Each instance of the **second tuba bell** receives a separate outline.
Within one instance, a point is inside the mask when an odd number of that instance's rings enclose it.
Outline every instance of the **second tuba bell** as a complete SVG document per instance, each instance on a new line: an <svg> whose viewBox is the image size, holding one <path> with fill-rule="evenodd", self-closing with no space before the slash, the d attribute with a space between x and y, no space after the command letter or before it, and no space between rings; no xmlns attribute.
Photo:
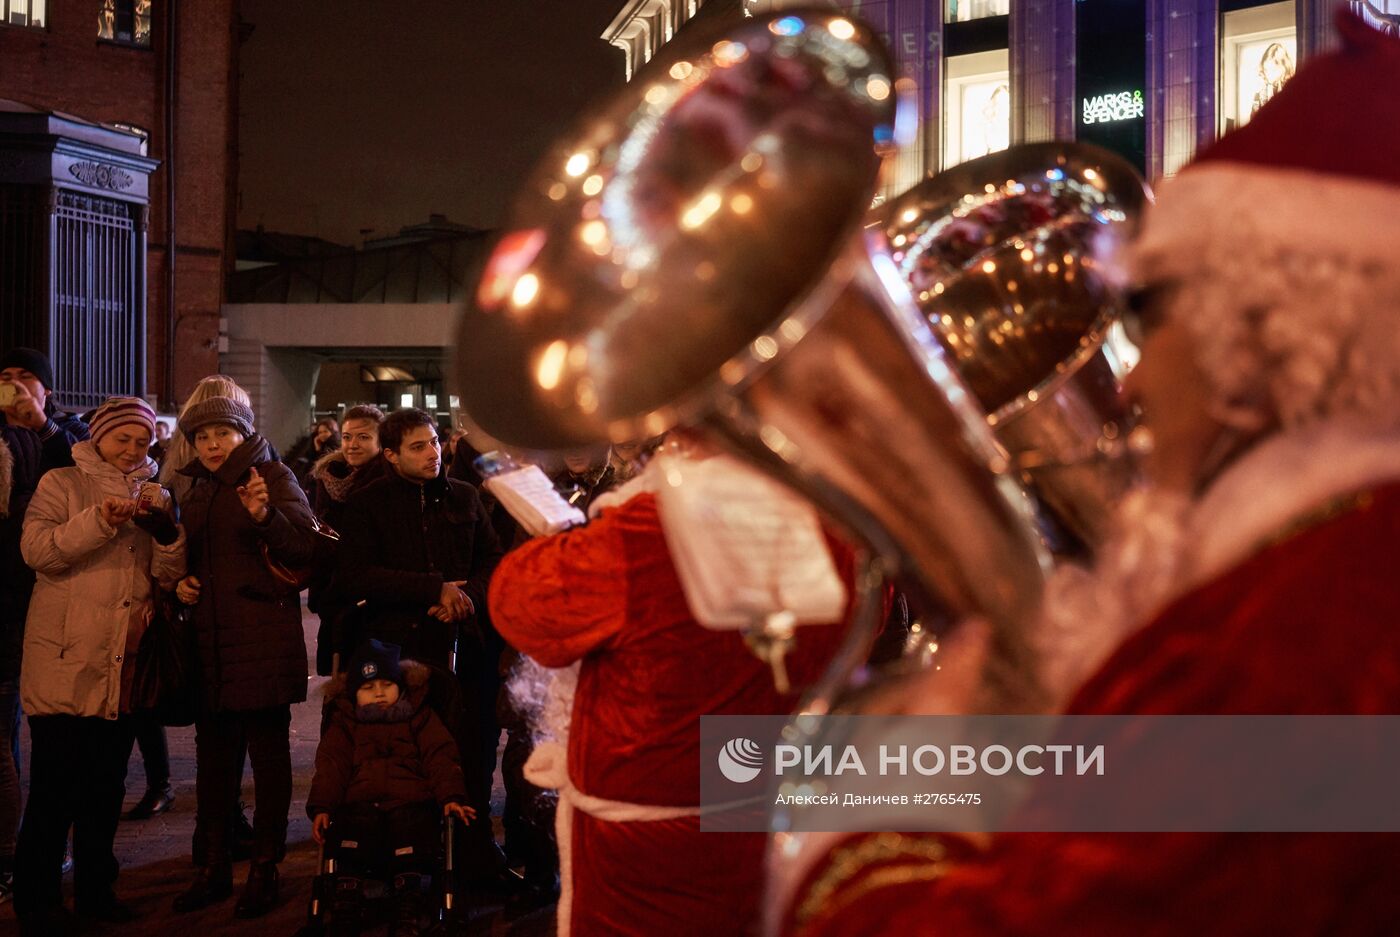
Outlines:
<svg viewBox="0 0 1400 937"><path fill-rule="evenodd" d="M877 222L889 242L894 262L940 343L974 395L1019 472L1048 514L1047 537L1062 553L1094 548L1103 539L1112 508L1134 482L1133 462L1123 457L1133 420L1121 394L1121 380L1137 356L1118 325L1127 297L1118 256L1135 234L1151 194L1126 159L1082 142L1021 145L965 163L927 180L878 209Z"/></svg>

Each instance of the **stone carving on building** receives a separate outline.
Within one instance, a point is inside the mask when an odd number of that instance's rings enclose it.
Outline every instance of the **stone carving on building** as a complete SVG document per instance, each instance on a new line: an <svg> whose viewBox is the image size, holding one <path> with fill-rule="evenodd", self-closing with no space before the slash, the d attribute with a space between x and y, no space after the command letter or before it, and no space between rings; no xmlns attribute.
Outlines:
<svg viewBox="0 0 1400 937"><path fill-rule="evenodd" d="M131 187L135 180L131 174L119 168L105 164L87 161L72 163L68 168L70 173L83 185L115 191L123 191Z"/></svg>

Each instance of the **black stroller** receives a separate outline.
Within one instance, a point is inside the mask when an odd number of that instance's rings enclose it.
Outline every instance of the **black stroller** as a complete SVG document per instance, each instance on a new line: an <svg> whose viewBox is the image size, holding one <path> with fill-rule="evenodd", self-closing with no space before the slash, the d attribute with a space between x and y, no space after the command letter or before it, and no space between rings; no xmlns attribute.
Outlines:
<svg viewBox="0 0 1400 937"><path fill-rule="evenodd" d="M318 852L318 871L312 882L307 922L297 933L297 937L335 937L360 933L361 929L387 924L390 889L387 884L388 875L358 865L354 854L336 848L333 824ZM442 818L440 848L434 860L434 872L427 878L425 892L432 898L423 902L430 908L428 928L422 932L440 935L453 933L462 922L457 897L457 872L454 861L456 836L460 821L451 816ZM464 716L460 692L453 672L429 667L428 703L454 737ZM322 731L326 728L331 711L329 700L323 712ZM339 673L339 654L333 669ZM455 669L455 651L451 661Z"/></svg>

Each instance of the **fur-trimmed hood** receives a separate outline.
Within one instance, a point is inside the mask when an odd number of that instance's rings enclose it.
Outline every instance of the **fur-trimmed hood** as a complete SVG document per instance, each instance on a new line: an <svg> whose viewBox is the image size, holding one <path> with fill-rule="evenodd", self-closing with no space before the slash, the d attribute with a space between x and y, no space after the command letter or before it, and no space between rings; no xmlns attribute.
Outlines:
<svg viewBox="0 0 1400 937"><path fill-rule="evenodd" d="M385 809L434 799L439 805L468 802L457 743L444 721L429 704L428 692L433 673L427 665L407 660L400 660L406 690L395 705L363 714L358 713L345 675L339 675L325 685L326 705L315 774L306 802L309 817L347 803L374 803Z"/></svg>
<svg viewBox="0 0 1400 937"><path fill-rule="evenodd" d="M313 465L310 474L318 480L325 481L327 477L334 478L348 477L350 470L342 450L337 449L329 452L317 459ZM331 467L338 463L344 466L344 474L330 474L334 471Z"/></svg>
<svg viewBox="0 0 1400 937"><path fill-rule="evenodd" d="M342 450L336 449L320 457L314 464L309 473L309 477L320 484L334 503L343 503L362 488L384 476L387 464L381 455L357 469L351 468Z"/></svg>
<svg viewBox="0 0 1400 937"><path fill-rule="evenodd" d="M4 439L0 437L0 519L8 516L9 503L13 485L13 475L14 457Z"/></svg>
<svg viewBox="0 0 1400 937"><path fill-rule="evenodd" d="M402 659L400 665L404 682L404 691L402 695L413 699L415 712L426 699L430 674L428 666L410 659ZM324 685L323 694L324 705L329 707L343 702L353 711L355 707L354 695L349 689L347 673L343 671L334 676Z"/></svg>

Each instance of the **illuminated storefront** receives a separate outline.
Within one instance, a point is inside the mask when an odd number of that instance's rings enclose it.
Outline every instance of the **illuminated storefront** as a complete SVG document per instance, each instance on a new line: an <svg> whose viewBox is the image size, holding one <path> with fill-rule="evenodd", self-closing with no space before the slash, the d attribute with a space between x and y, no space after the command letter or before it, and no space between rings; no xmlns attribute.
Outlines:
<svg viewBox="0 0 1400 937"><path fill-rule="evenodd" d="M1010 10L1009 0L944 0L943 30L945 58L942 64L943 84L940 160L938 168L946 169L959 163L1005 149L1012 141L1012 90L1008 26Z"/></svg>
<svg viewBox="0 0 1400 937"><path fill-rule="evenodd" d="M1221 25L1220 86L1218 111L1220 132L1226 132L1247 122L1294 74L1298 58L1296 6L1291 0L1223 12Z"/></svg>
<svg viewBox="0 0 1400 937"><path fill-rule="evenodd" d="M900 154L884 191L893 195L927 175L1015 143L1076 139L1097 143L1125 155L1151 179L1172 175L1222 133L1244 123L1285 84L1306 57L1336 41L1332 18L1337 6L1350 5L1380 29L1400 34L1400 0L1220 0L1209 6L1194 0L1048 0L1013 4L1008 0L829 0L831 4L868 23L888 43L899 77L910 80L920 120L915 142ZM814 0L629 0L615 19L606 37L626 51L629 75L690 18L758 15L787 7L809 6Z"/></svg>
<svg viewBox="0 0 1400 937"><path fill-rule="evenodd" d="M1004 149L1010 145L1011 124L1009 55L1007 49L950 57L946 62L943 168Z"/></svg>

